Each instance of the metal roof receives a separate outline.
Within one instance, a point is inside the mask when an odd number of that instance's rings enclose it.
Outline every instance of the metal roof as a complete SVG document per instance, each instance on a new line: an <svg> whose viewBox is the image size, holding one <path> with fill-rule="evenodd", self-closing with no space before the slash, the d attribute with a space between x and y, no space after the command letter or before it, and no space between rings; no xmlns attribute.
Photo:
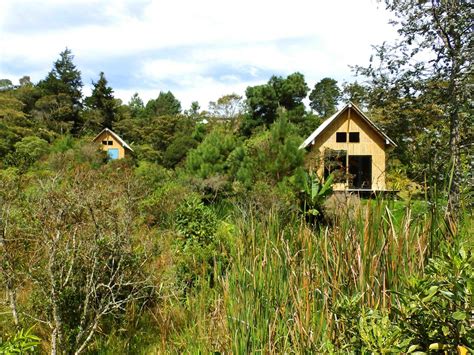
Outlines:
<svg viewBox="0 0 474 355"><path fill-rule="evenodd" d="M100 137L104 132L108 132L109 133L124 147L131 151L133 151L133 149L118 135L114 132L108 128L104 128L93 140L93 141L97 141L95 140Z"/></svg>
<svg viewBox="0 0 474 355"><path fill-rule="evenodd" d="M299 149L306 148L308 145L313 144L317 137L347 109L352 108L361 116L364 121L376 131L385 141L386 145L398 146L363 113L356 105L350 102L340 110L331 116L327 119L314 131L310 135L300 146Z"/></svg>

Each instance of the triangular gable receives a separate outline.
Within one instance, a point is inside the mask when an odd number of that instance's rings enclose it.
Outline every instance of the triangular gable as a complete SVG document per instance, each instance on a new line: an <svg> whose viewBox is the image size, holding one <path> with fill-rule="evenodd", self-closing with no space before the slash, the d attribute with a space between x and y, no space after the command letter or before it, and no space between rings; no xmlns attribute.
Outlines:
<svg viewBox="0 0 474 355"><path fill-rule="evenodd" d="M299 149L302 149L313 143L326 129L332 123L344 112L352 107L366 123L378 134L384 139L386 144L389 145L396 146L396 144L382 131L354 104L350 102L347 105L324 121L315 131L311 133L309 137L300 145Z"/></svg>
<svg viewBox="0 0 474 355"><path fill-rule="evenodd" d="M92 140L95 141L102 135L102 134L106 132L111 134L123 147L133 152L133 150L121 137L111 130L107 128L105 128Z"/></svg>

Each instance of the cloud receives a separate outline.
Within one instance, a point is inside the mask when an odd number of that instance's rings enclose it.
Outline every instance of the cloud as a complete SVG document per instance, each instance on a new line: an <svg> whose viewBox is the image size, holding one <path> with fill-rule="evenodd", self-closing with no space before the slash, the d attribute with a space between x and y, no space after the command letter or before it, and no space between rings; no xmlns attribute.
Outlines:
<svg viewBox="0 0 474 355"><path fill-rule="evenodd" d="M90 87L91 80L96 80L99 72L104 71L117 96L127 101L133 92L139 92L144 99L156 97L160 91L170 90L188 106L193 100L199 100L202 106L222 95L234 92L242 94L247 86L266 82L272 74L285 75L298 71L304 74L310 86L325 76L331 76L340 81L352 79L348 64L366 64L372 51L370 45L394 38L397 34L387 23L388 17L375 0L338 0L330 1L294 0L290 3L282 0L242 0L235 2L220 0L189 1L185 0L164 1L160 0L51 0L38 1L28 0L1 0L0 5L0 39L3 45L0 60L0 76L15 80L23 75L31 75L33 82L42 79L51 68L59 53L67 46L75 53L75 63L82 72L84 83Z"/></svg>

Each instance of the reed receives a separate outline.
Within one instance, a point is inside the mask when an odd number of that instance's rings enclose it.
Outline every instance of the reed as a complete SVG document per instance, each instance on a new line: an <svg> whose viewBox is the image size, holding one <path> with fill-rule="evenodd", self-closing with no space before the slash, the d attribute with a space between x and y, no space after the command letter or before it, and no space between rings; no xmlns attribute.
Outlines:
<svg viewBox="0 0 474 355"><path fill-rule="evenodd" d="M353 220L337 219L334 224L318 229L313 229L296 216L283 222L277 213L271 210L264 216L248 213L235 218L240 241L240 246L230 269L220 280L231 349L237 353L260 352L270 353L319 351L328 350L328 346L335 341L338 332L343 331L338 324L338 315L334 312L341 300L357 296L357 307L390 310L393 292L403 287L403 280L410 275L416 275L422 272L433 235L433 228L440 229L433 221L433 216L427 215L414 217L410 204L395 218L392 207L382 200L377 200L362 207Z"/></svg>

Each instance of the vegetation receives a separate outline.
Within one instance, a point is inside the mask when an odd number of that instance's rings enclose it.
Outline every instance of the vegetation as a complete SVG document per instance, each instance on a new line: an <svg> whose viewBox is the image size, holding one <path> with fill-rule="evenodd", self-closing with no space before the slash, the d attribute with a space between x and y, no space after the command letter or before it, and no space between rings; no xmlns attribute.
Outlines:
<svg viewBox="0 0 474 355"><path fill-rule="evenodd" d="M468 106L464 96L466 58L463 37L444 22L465 25L466 2L451 2L442 8L437 2L387 2L387 6L412 25L401 30L406 39L422 38L424 48L438 35L461 46L449 51L438 41L433 50L440 55L434 71L402 71L412 58L409 40L401 49L378 47L380 59L390 59L386 67L358 68L370 81L339 84L332 78L323 78L311 92L302 73L271 77L266 84L247 88L245 98L229 93L211 103L205 112L196 101L186 110L171 92L163 92L145 104L136 93L126 105L116 98L102 71L89 97L83 97L81 75L68 48L62 53L45 79L35 84L25 76L16 87L8 79L0 80L0 283L4 297L0 306L0 353L158 353L165 352L306 353L310 352L397 353L474 351L473 311L474 289L474 241L472 237L472 187L463 182L472 178ZM388 176L390 187L401 191L398 199L332 195L332 175L321 182L300 148L301 141L344 100L352 100L370 115L399 145L390 157ZM90 140L104 127L112 128L133 147L135 155L113 162ZM400 54L399 61L385 53ZM458 6L459 19L450 6ZM303 102L308 96L310 109Z"/></svg>

